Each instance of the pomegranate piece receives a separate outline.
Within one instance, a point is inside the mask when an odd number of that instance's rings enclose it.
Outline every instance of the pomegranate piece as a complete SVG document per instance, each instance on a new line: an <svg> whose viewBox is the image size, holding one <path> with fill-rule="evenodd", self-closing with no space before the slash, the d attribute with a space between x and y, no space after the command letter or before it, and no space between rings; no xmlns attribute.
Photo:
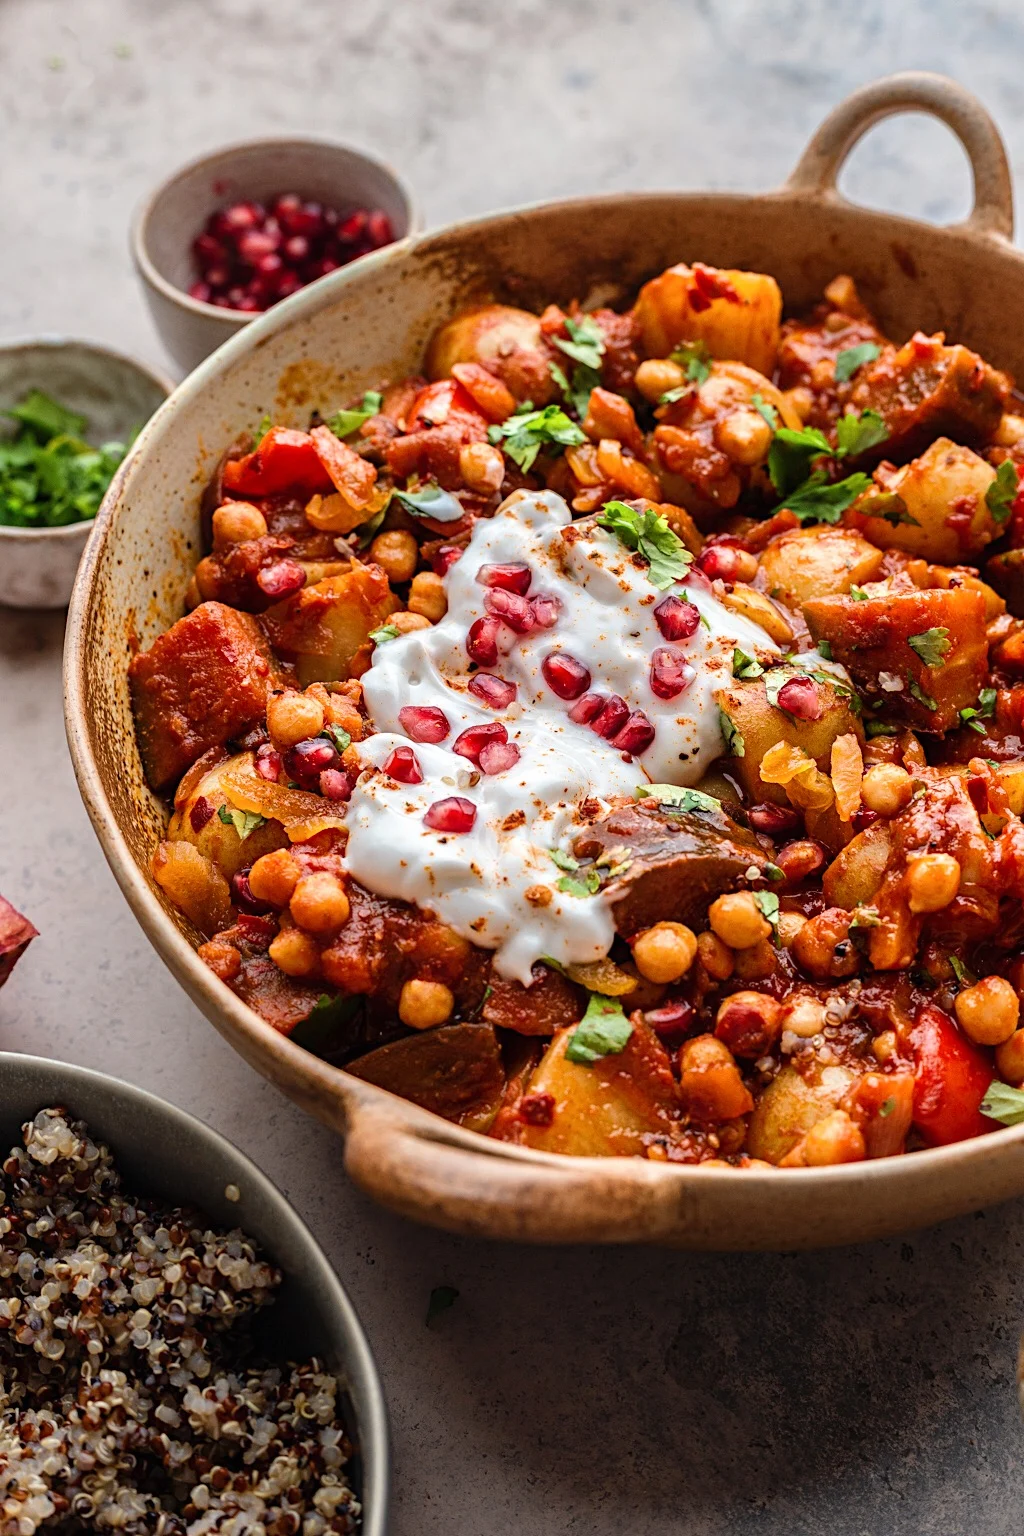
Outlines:
<svg viewBox="0 0 1024 1536"><path fill-rule="evenodd" d="M258 206L251 202L243 202L229 206L213 216L211 223L211 232L227 236L233 240L246 231L255 228L261 221L261 214Z"/></svg>
<svg viewBox="0 0 1024 1536"><path fill-rule="evenodd" d="M283 759L281 754L268 743L259 747L255 756L254 766L257 774L264 779L270 782L278 782L283 768Z"/></svg>
<svg viewBox="0 0 1024 1536"><path fill-rule="evenodd" d="M656 735L655 729L644 712L639 710L631 713L622 729L611 740L611 745L622 752L634 755L640 755L650 746Z"/></svg>
<svg viewBox="0 0 1024 1536"><path fill-rule="evenodd" d="M482 666L489 667L497 663L499 652L499 638L503 629L507 630L500 619L492 615L487 615L473 622L467 634L466 647L468 658Z"/></svg>
<svg viewBox="0 0 1024 1536"><path fill-rule="evenodd" d="M15 965L31 941L38 936L38 931L31 922L15 909L9 901L0 896L0 988L8 980Z"/></svg>
<svg viewBox="0 0 1024 1536"><path fill-rule="evenodd" d="M374 248L379 248L393 242L394 238L393 228L387 215L381 210L372 210L368 217L366 227L366 236Z"/></svg>
<svg viewBox="0 0 1024 1536"><path fill-rule="evenodd" d="M198 280L190 285L188 292L189 296L196 300L206 303L210 303L212 296L212 290L210 286L206 281Z"/></svg>
<svg viewBox="0 0 1024 1536"><path fill-rule="evenodd" d="M737 580L742 552L738 546L726 544L710 544L705 547L697 558L696 565L710 580L720 579L726 582L733 582Z"/></svg>
<svg viewBox="0 0 1024 1536"><path fill-rule="evenodd" d="M474 804L464 797L452 796L433 803L427 810L424 816L424 823L432 830L448 833L466 833L471 830L475 822L477 812Z"/></svg>
<svg viewBox="0 0 1024 1536"><path fill-rule="evenodd" d="M265 915L274 910L270 904L257 900L252 893L248 878L249 870L245 869L232 876L230 883L232 901L239 911L252 915L259 916Z"/></svg>
<svg viewBox="0 0 1024 1536"><path fill-rule="evenodd" d="M418 759L410 747L399 747L394 749L385 761L382 770L401 783L416 784L423 782L423 773Z"/></svg>
<svg viewBox="0 0 1024 1536"><path fill-rule="evenodd" d="M561 609L561 604L558 598L550 595L535 596L531 601L531 605L533 617L533 627L543 629L553 628L557 624Z"/></svg>
<svg viewBox="0 0 1024 1536"><path fill-rule="evenodd" d="M431 557L431 567L435 574L444 576L453 564L457 562L463 552L461 547L454 545L440 545Z"/></svg>
<svg viewBox="0 0 1024 1536"><path fill-rule="evenodd" d="M334 768L328 768L321 772L319 780L320 793L326 798L335 802L347 802L350 798L353 786L352 781L346 771Z"/></svg>
<svg viewBox="0 0 1024 1536"><path fill-rule="evenodd" d="M452 745L452 751L470 760L475 764L479 762L481 751L490 742L503 743L507 741L507 731L505 725L495 721L472 726L462 731Z"/></svg>
<svg viewBox="0 0 1024 1536"><path fill-rule="evenodd" d="M596 692L587 692L580 697L568 712L570 719L575 723L583 725L589 725L601 711L605 701L604 695Z"/></svg>
<svg viewBox="0 0 1024 1536"><path fill-rule="evenodd" d="M648 1011L644 1014L644 1018L662 1041L671 1045L677 1045L688 1032L693 1021L694 1009L688 1001L681 999Z"/></svg>
<svg viewBox="0 0 1024 1536"><path fill-rule="evenodd" d="M779 706L796 719L807 722L819 721L824 712L824 705L817 685L812 678L799 677L790 679L779 689L777 697Z"/></svg>
<svg viewBox="0 0 1024 1536"><path fill-rule="evenodd" d="M551 652L542 662L542 673L548 685L557 696L565 700L575 700L589 688L591 681L591 673L580 661L565 652Z"/></svg>
<svg viewBox="0 0 1024 1536"><path fill-rule="evenodd" d="M766 803L752 806L747 814L751 826L757 831L775 838L792 835L801 828L801 818L798 812L790 808Z"/></svg>
<svg viewBox="0 0 1024 1536"><path fill-rule="evenodd" d="M276 252L281 244L280 233L265 230L249 230L238 239L237 249L240 259L247 264L255 265L263 258Z"/></svg>
<svg viewBox="0 0 1024 1536"><path fill-rule="evenodd" d="M670 595L654 608L653 616L661 633L667 640L674 641L689 639L695 634L700 622L700 614L698 608L692 602Z"/></svg>
<svg viewBox="0 0 1024 1536"><path fill-rule="evenodd" d="M629 706L621 696L611 695L603 702L602 707L591 723L591 730L606 739L611 739L626 723L630 715Z"/></svg>
<svg viewBox="0 0 1024 1536"><path fill-rule="evenodd" d="M491 775L506 771L514 766L520 760L521 754L520 749L516 743L508 741L489 740L479 752L478 765L485 774Z"/></svg>
<svg viewBox="0 0 1024 1536"><path fill-rule="evenodd" d="M489 707L496 709L503 709L513 702L517 695L517 685L493 674L478 673L469 680L468 689L472 694Z"/></svg>
<svg viewBox="0 0 1024 1536"><path fill-rule="evenodd" d="M679 696L690 686L696 675L695 668L689 664L681 654L670 647L659 647L652 653L649 681L652 692L661 699L669 700Z"/></svg>
<svg viewBox="0 0 1024 1536"><path fill-rule="evenodd" d="M513 563L494 563L481 565L475 579L480 585L490 588L496 588L525 597L531 584L532 572L528 564L518 562Z"/></svg>
<svg viewBox="0 0 1024 1536"><path fill-rule="evenodd" d="M315 792L320 788L320 776L326 770L336 767L340 760L339 755L333 745L323 737L312 737L301 741L284 755L284 767L287 777L304 789Z"/></svg>
<svg viewBox="0 0 1024 1536"><path fill-rule="evenodd" d="M533 629L535 620L532 605L522 596L499 587L488 590L485 597L485 607L488 613L501 619L517 634L527 634Z"/></svg>
<svg viewBox="0 0 1024 1536"><path fill-rule="evenodd" d="M444 712L438 706L406 706L399 710L399 720L402 728L411 739L421 743L438 744L444 741L450 733L450 724Z"/></svg>
<svg viewBox="0 0 1024 1536"><path fill-rule="evenodd" d="M228 259L228 252L224 244L209 233L204 232L197 237L193 244L193 253L202 270L206 270L212 267L226 266Z"/></svg>
<svg viewBox="0 0 1024 1536"><path fill-rule="evenodd" d="M264 593L275 600L283 599L302 589L306 583L306 570L297 560L286 558L260 570L256 578L257 584Z"/></svg>

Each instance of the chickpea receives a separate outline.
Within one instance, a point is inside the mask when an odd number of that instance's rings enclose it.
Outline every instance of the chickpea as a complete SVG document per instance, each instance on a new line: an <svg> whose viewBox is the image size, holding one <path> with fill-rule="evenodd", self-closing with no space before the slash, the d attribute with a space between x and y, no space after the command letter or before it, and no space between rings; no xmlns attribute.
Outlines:
<svg viewBox="0 0 1024 1536"><path fill-rule="evenodd" d="M267 726L274 745L278 750L287 750L303 740L317 735L322 731L324 723L324 706L314 697L291 689L269 697L267 708Z"/></svg>
<svg viewBox="0 0 1024 1536"><path fill-rule="evenodd" d="M413 534L405 530L390 530L377 535L370 545L370 559L378 564L384 571L391 583L398 584L411 580L416 570L419 546Z"/></svg>
<svg viewBox="0 0 1024 1536"><path fill-rule="evenodd" d="M421 614L410 612L398 612L389 616L386 623L397 630L400 635L432 627L431 621Z"/></svg>
<svg viewBox="0 0 1024 1536"><path fill-rule="evenodd" d="M763 1056L771 1049L781 1032L782 1009L777 1001L765 994L752 990L736 992L722 1002L716 1016L715 1037L726 1044L734 1055L756 1059Z"/></svg>
<svg viewBox="0 0 1024 1536"><path fill-rule="evenodd" d="M860 958L855 945L849 937L851 914L839 908L827 908L823 912L808 920L794 940L791 953L801 969L814 980L837 979L855 974L860 964Z"/></svg>
<svg viewBox="0 0 1024 1536"><path fill-rule="evenodd" d="M257 859L249 871L249 886L254 897L259 901L265 901L279 908L288 905L301 873L299 863L288 849L278 849Z"/></svg>
<svg viewBox="0 0 1024 1536"><path fill-rule="evenodd" d="M698 1119L708 1121L732 1120L752 1110L753 1100L743 1081L733 1055L725 1044L714 1036L705 1034L686 1041L680 1053L680 1092L688 1113Z"/></svg>
<svg viewBox="0 0 1024 1536"><path fill-rule="evenodd" d="M894 1058L897 1053L898 1045L896 1034L894 1030L885 1030L874 1038L871 1048L876 1060L883 1064Z"/></svg>
<svg viewBox="0 0 1024 1536"><path fill-rule="evenodd" d="M802 994L789 999L783 1008L781 1028L801 1038L811 1038L823 1032L826 1020L825 1008L817 998L807 994Z"/></svg>
<svg viewBox="0 0 1024 1536"><path fill-rule="evenodd" d="M220 572L217 562L210 556L205 556L197 565L192 580L195 584L201 601L216 600L220 592Z"/></svg>
<svg viewBox="0 0 1024 1536"><path fill-rule="evenodd" d="M813 393L805 386L797 386L783 393L784 397L802 421L806 421L810 415L815 403Z"/></svg>
<svg viewBox="0 0 1024 1536"><path fill-rule="evenodd" d="M677 981L691 968L697 952L697 939L690 928L680 923L663 920L642 933L633 943L633 957L640 974L650 981L661 984Z"/></svg>
<svg viewBox="0 0 1024 1536"><path fill-rule="evenodd" d="M903 768L891 763L880 763L870 767L862 779L862 802L867 810L889 817L896 815L909 803L913 793L913 781L910 774Z"/></svg>
<svg viewBox="0 0 1024 1536"><path fill-rule="evenodd" d="M763 939L754 945L736 950L734 957L734 976L745 982L754 982L766 980L776 971L778 962L776 952L771 940Z"/></svg>
<svg viewBox="0 0 1024 1536"><path fill-rule="evenodd" d="M797 912L781 912L778 917L777 928L779 942L782 947L788 949L792 947L798 935L807 922L807 918Z"/></svg>
<svg viewBox="0 0 1024 1536"><path fill-rule="evenodd" d="M187 612L191 612L194 608L198 606L202 600L198 582L194 574L189 580L184 597L184 605Z"/></svg>
<svg viewBox="0 0 1024 1536"><path fill-rule="evenodd" d="M669 358L663 359L649 359L640 363L635 374L635 386L650 404L658 405L663 394L673 389L680 388L686 381L683 369Z"/></svg>
<svg viewBox="0 0 1024 1536"><path fill-rule="evenodd" d="M203 961L225 984L235 979L241 971L242 959L240 951L226 940L213 939L199 946L198 955Z"/></svg>
<svg viewBox="0 0 1024 1536"><path fill-rule="evenodd" d="M995 1054L995 1065L1002 1079L1013 1086L1024 1086L1024 1029L1018 1029L1009 1039L997 1047Z"/></svg>
<svg viewBox="0 0 1024 1536"><path fill-rule="evenodd" d="M504 456L498 448L482 441L462 445L459 455L459 473L466 487L480 495L489 496L500 490L505 477L505 467Z"/></svg>
<svg viewBox="0 0 1024 1536"><path fill-rule="evenodd" d="M296 884L290 902L291 917L299 927L311 933L324 934L333 932L347 921L350 913L350 903L342 881L335 875L325 871L304 875Z"/></svg>
<svg viewBox="0 0 1024 1536"><path fill-rule="evenodd" d="M709 906L708 917L712 930L724 943L735 949L746 948L770 936L771 927L763 915L752 892L737 892L720 896Z"/></svg>
<svg viewBox="0 0 1024 1536"><path fill-rule="evenodd" d="M771 445L773 433L770 426L756 409L745 407L734 411L718 422L714 432L716 446L733 462L745 466L751 466L759 463L765 458Z"/></svg>
<svg viewBox="0 0 1024 1536"><path fill-rule="evenodd" d="M408 1027L421 1030L437 1027L444 1024L451 1015L454 1007L454 998L451 990L442 983L414 979L406 982L402 988L399 1001L399 1017Z"/></svg>
<svg viewBox="0 0 1024 1536"><path fill-rule="evenodd" d="M270 957L282 972L291 977L302 978L314 974L319 964L319 952L317 944L310 935L297 928L287 928L281 930L271 942L269 948Z"/></svg>
<svg viewBox="0 0 1024 1536"><path fill-rule="evenodd" d="M432 572L421 572L414 577L411 583L407 606L410 612L421 615L434 624L438 623L447 613L447 599L442 578Z"/></svg>
<svg viewBox="0 0 1024 1536"><path fill-rule="evenodd" d="M956 896L960 886L961 870L959 862L949 854L925 854L914 859L909 865L907 873L907 882L910 910L915 913L929 913L941 910L948 906Z"/></svg>
<svg viewBox="0 0 1024 1536"><path fill-rule="evenodd" d="M264 514L252 504L242 501L225 503L214 511L212 518L213 544L214 550L219 552L228 547L266 536L268 529Z"/></svg>
<svg viewBox="0 0 1024 1536"><path fill-rule="evenodd" d="M965 1034L976 1044L988 1046L1000 1046L1009 1041L1017 1030L1020 1011L1019 999L1012 985L1001 976L989 976L960 992L955 1001L956 1016Z"/></svg>
<svg viewBox="0 0 1024 1536"><path fill-rule="evenodd" d="M734 955L732 950L713 933L709 931L699 934L697 941L698 956L711 980L724 981L732 975L734 966Z"/></svg>
<svg viewBox="0 0 1024 1536"><path fill-rule="evenodd" d="M866 1156L866 1148L863 1135L848 1114L841 1110L836 1110L814 1125L804 1136L802 1147L804 1165L811 1167L819 1167L864 1160Z"/></svg>

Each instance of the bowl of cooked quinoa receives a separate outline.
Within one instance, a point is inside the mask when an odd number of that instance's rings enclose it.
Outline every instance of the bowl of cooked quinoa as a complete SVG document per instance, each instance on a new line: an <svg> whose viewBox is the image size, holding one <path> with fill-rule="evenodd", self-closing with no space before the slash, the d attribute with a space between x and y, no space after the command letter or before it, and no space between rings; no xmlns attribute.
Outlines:
<svg viewBox="0 0 1024 1536"><path fill-rule="evenodd" d="M118 1530L126 1536L329 1536L384 1536L387 1518L388 1438L384 1401L370 1349L347 1296L313 1238L272 1183L226 1140L185 1113L136 1087L84 1068L0 1052L0 1536Z"/></svg>

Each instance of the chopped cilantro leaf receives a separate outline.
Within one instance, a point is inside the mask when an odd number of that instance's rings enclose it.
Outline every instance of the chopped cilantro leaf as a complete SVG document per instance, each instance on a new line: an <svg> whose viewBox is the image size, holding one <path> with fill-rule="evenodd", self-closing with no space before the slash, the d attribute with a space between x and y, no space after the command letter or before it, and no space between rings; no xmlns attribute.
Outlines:
<svg viewBox="0 0 1024 1536"><path fill-rule="evenodd" d="M743 735L727 713L719 706L720 725L725 742L727 751L733 756L742 758L745 754L745 744Z"/></svg>
<svg viewBox="0 0 1024 1536"><path fill-rule="evenodd" d="M663 405L673 403L687 396L691 391L691 387L688 383L668 390L661 395L658 404Z"/></svg>
<svg viewBox="0 0 1024 1536"><path fill-rule="evenodd" d="M560 406L552 404L539 411L517 411L504 422L489 428L488 437L492 444L502 444L505 452L525 474L531 469L542 447L554 448L579 445L586 441L585 435L577 423L573 422Z"/></svg>
<svg viewBox="0 0 1024 1536"><path fill-rule="evenodd" d="M859 602L870 600L870 594L862 587L852 583L849 594L852 600Z"/></svg>
<svg viewBox="0 0 1024 1536"><path fill-rule="evenodd" d="M590 315L583 315L576 319L567 316L565 324L569 339L551 335L550 340L563 352L575 362L588 369L599 371L604 351L604 338L600 326Z"/></svg>
<svg viewBox="0 0 1024 1536"><path fill-rule="evenodd" d="M1 412L19 424L16 433L0 438L0 525L35 528L64 526L93 518L127 449L124 443L110 442L97 449L81 439L87 420L36 389L18 405Z"/></svg>
<svg viewBox="0 0 1024 1536"><path fill-rule="evenodd" d="M779 898L776 893L767 891L758 891L754 893L755 901L760 910L762 915L776 933L778 929L779 909Z"/></svg>
<svg viewBox="0 0 1024 1536"><path fill-rule="evenodd" d="M337 750L342 754L351 744L351 737L349 733L339 726L332 724L327 724L321 734L331 741Z"/></svg>
<svg viewBox="0 0 1024 1536"><path fill-rule="evenodd" d="M573 1032L566 1048L566 1059L579 1064L590 1065L605 1056L622 1053L633 1032L633 1027L618 1000L592 992L585 1014Z"/></svg>
<svg viewBox="0 0 1024 1536"><path fill-rule="evenodd" d="M689 382L700 386L711 376L711 354L702 339L697 341L682 343L671 352L670 359L683 369Z"/></svg>
<svg viewBox="0 0 1024 1536"><path fill-rule="evenodd" d="M403 490L396 487L393 492L394 497L414 516L427 517L444 522L456 522L465 515L465 509L460 501L436 482L432 482L415 491Z"/></svg>
<svg viewBox="0 0 1024 1536"><path fill-rule="evenodd" d="M257 428L253 438L252 451L258 449L264 439L273 426L272 419L269 414L264 414Z"/></svg>
<svg viewBox="0 0 1024 1536"><path fill-rule="evenodd" d="M883 1101L879 1108L879 1117L886 1118L892 1114L896 1106L896 1100L894 1096L890 1096Z"/></svg>
<svg viewBox="0 0 1024 1536"><path fill-rule="evenodd" d="M877 737L891 737L899 734L900 728L895 723L878 720L871 720L866 723L865 730L868 740Z"/></svg>
<svg viewBox="0 0 1024 1536"><path fill-rule="evenodd" d="M751 399L751 403L772 430L776 430L778 426L778 413L775 407L764 400L759 392L755 392Z"/></svg>
<svg viewBox="0 0 1024 1536"><path fill-rule="evenodd" d="M1014 1088L1000 1081L993 1081L980 1104L981 1113L1007 1126L1024 1124L1024 1089Z"/></svg>
<svg viewBox="0 0 1024 1536"><path fill-rule="evenodd" d="M811 460L822 455L832 456L833 450L827 438L818 429L806 428L798 430L782 427L776 430L768 455L767 466L772 485L780 496L785 496L794 491L808 478Z"/></svg>
<svg viewBox="0 0 1024 1536"><path fill-rule="evenodd" d="M369 632L369 638L373 641L375 645L381 645L399 636L399 631L393 625L385 625Z"/></svg>
<svg viewBox="0 0 1024 1536"><path fill-rule="evenodd" d="M842 457L861 454L887 440L889 433L881 416L876 411L866 410L859 415L849 413L841 417L836 426L837 444L836 457Z"/></svg>
<svg viewBox="0 0 1024 1536"><path fill-rule="evenodd" d="M380 412L383 401L382 393L375 391L368 391L364 393L361 407L341 410L326 423L335 435L343 439L352 435L369 419Z"/></svg>
<svg viewBox="0 0 1024 1536"><path fill-rule="evenodd" d="M551 362L549 366L550 374L562 392L564 398L582 420L586 415L592 390L600 385L600 373L595 369L578 363L574 368L571 383L567 378L565 372L557 363Z"/></svg>
<svg viewBox="0 0 1024 1536"><path fill-rule="evenodd" d="M956 955L949 955L949 962L958 984L961 988L972 984L977 980L974 974Z"/></svg>
<svg viewBox="0 0 1024 1536"><path fill-rule="evenodd" d="M816 470L794 491L784 497L775 510L791 509L801 522L838 523L842 514L871 484L870 478L862 471L830 484L824 471Z"/></svg>
<svg viewBox="0 0 1024 1536"><path fill-rule="evenodd" d="M637 787L634 791L634 798L640 801L650 798L681 812L694 811L721 811L721 803L717 798L697 790L674 785L649 783Z"/></svg>
<svg viewBox="0 0 1024 1536"><path fill-rule="evenodd" d="M932 627L927 630L909 637L908 644L929 668L938 668L944 665L944 659L950 648L949 632L946 627Z"/></svg>
<svg viewBox="0 0 1024 1536"><path fill-rule="evenodd" d="M764 671L762 665L752 656L745 652L737 646L733 653L732 670L734 678L746 680L760 677Z"/></svg>
<svg viewBox="0 0 1024 1536"><path fill-rule="evenodd" d="M240 841L244 840L249 834L263 824L266 819L259 813L243 811L226 802L218 808L218 818L223 824L233 826Z"/></svg>
<svg viewBox="0 0 1024 1536"><path fill-rule="evenodd" d="M621 501L614 500L606 503L596 520L598 524L616 535L627 547L640 553L648 562L648 577L654 586L662 590L685 578L693 559L683 542L671 528L664 514L656 513L650 508L640 512Z"/></svg>
<svg viewBox="0 0 1024 1536"><path fill-rule="evenodd" d="M818 641L817 649L822 658L828 661L833 661L833 656L831 644L826 640Z"/></svg>
<svg viewBox="0 0 1024 1536"><path fill-rule="evenodd" d="M834 375L836 383L847 383L859 368L875 360L880 355L881 349L878 344L868 341L842 350L836 356Z"/></svg>
<svg viewBox="0 0 1024 1536"><path fill-rule="evenodd" d="M909 691L912 697L924 707L933 712L937 711L938 707L937 703L933 698L926 694L916 682L912 680L909 683Z"/></svg>
<svg viewBox="0 0 1024 1536"><path fill-rule="evenodd" d="M1012 460L1006 459L998 465L995 479L990 485L986 493L986 504L994 520L1000 524L1006 522L1010 517L1019 482L1018 472Z"/></svg>

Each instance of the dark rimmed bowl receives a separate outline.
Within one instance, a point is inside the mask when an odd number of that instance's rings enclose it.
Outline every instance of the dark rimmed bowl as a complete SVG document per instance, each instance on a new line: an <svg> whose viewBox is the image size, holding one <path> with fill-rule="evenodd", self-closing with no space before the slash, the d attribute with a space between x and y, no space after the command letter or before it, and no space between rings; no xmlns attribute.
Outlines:
<svg viewBox="0 0 1024 1536"><path fill-rule="evenodd" d="M0 1053L0 1145L4 1151L19 1142L22 1124L45 1106L63 1104L87 1123L95 1137L109 1144L129 1186L201 1209L216 1224L244 1229L284 1271L285 1279L267 1316L274 1324L260 1334L260 1346L279 1361L319 1356L344 1383L343 1412L357 1454L348 1468L363 1505L362 1536L386 1536L389 1477L389 1439L385 1403L372 1354L350 1300L315 1239L271 1180L221 1135L169 1103L129 1083L80 1066L10 1053ZM227 1186L238 1189L237 1201L226 1196Z"/></svg>

